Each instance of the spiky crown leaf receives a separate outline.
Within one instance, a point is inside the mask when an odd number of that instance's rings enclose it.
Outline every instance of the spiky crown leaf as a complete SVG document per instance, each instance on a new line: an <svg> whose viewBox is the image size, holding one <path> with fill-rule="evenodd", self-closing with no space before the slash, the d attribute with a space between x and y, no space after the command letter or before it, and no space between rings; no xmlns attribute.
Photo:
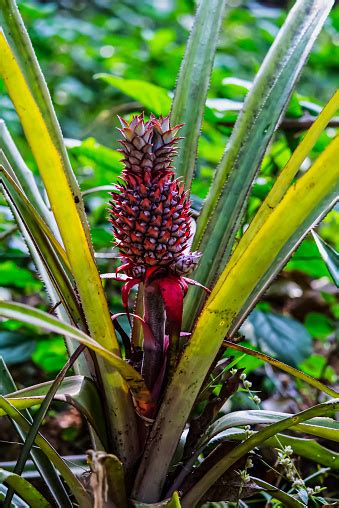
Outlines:
<svg viewBox="0 0 339 508"><path fill-rule="evenodd" d="M130 123L120 118L122 126L120 130L123 136L121 140L124 166L121 181L110 202L110 216L117 245L124 263L125 272L129 275L143 279L150 268L162 268L175 275L187 275L194 269L201 253L190 253L188 245L191 234L190 201L182 183L175 177L172 164L173 158L176 153L177 135L180 125L170 128L169 117L156 118L152 114L149 121L145 122L142 114L133 117Z"/></svg>

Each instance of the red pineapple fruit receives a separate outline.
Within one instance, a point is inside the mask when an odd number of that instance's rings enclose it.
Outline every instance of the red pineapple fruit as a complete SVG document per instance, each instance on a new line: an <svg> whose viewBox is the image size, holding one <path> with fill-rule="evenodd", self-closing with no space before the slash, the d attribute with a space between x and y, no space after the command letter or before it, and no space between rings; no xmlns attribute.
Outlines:
<svg viewBox="0 0 339 508"><path fill-rule="evenodd" d="M127 275L143 280L158 267L173 275L188 275L195 267L201 254L188 252L188 243L191 236L190 203L182 183L174 177L172 163L173 157L176 153L177 132L181 126L170 128L168 117L156 119L153 115L146 123L142 115L134 116L130 124L120 118L122 126L121 133L125 139L121 140L124 166L121 184L117 186L117 192L113 193L110 212L116 243L124 263L123 269Z"/></svg>
<svg viewBox="0 0 339 508"><path fill-rule="evenodd" d="M130 124L121 118L123 141L121 139L124 167L121 180L110 202L110 217L116 242L123 263L117 271L124 271L128 278L122 290L123 301L128 313L128 295L131 288L136 284L144 281L144 354L142 371L148 386L153 389L155 399L159 395L166 364L168 376L173 371L179 354L179 343L183 306L183 297L187 290L187 283L195 283L186 277L196 266L200 256L198 252L191 253L189 249L189 241L191 237L190 201L182 183L175 177L172 164L173 158L176 153L177 133L181 126L170 128L169 117L157 118L151 115L150 120L145 122L142 114L133 117Z"/></svg>

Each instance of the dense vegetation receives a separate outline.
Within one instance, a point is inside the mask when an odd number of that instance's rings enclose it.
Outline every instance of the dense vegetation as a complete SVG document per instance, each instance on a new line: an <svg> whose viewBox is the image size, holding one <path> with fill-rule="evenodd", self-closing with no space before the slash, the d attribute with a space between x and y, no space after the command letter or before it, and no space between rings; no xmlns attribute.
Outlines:
<svg viewBox="0 0 339 508"><path fill-rule="evenodd" d="M159 116L169 114L177 77L193 21L195 1L125 1L98 2L19 2L19 8L47 82L64 137L71 163L82 192L99 273L113 273L119 264L108 217L108 194L122 170L118 148L118 114L128 120L143 111ZM316 228L314 235L308 234L241 327L241 345L263 352L315 378L320 384L311 386L300 379L240 350L229 352L228 369L238 368L240 389L219 408L222 413L251 409L294 414L328 400L321 388L325 385L338 392L338 329L336 324L339 314L337 291L338 210L334 207ZM247 1L227 7L221 30L208 93L191 190L193 216L197 217L211 184L215 168L223 154L239 112L262 62L286 18L288 8ZM288 506L291 500L272 493L267 485L272 484L296 499L296 506L318 506L337 501L336 482L339 469L339 451L334 442L325 440L323 435L311 441L292 432L290 441L282 442L238 463L226 479L233 495L225 499L221 484L216 484L207 501L228 500L236 506ZM334 6L316 41L282 119L270 142L253 185L237 233L236 242L241 238L305 133L334 93L338 71L339 46L334 43L339 27L339 9ZM0 352L18 388L53 379L68 359L63 335L44 332L39 328L10 319L1 321ZM53 313L54 309L5 198L1 196L0 219L0 299L15 301ZM41 429L61 455L77 455L81 467L85 467L84 452L92 446L85 420L76 407L53 401ZM40 183L38 165L25 138L16 110L7 94L4 82L0 81L0 113L25 161ZM335 138L339 120L333 116L300 166L299 176L304 175ZM1 418L0 466L14 467L20 448L10 442L19 440L9 421ZM123 311L120 282L108 278L103 281L110 311L115 314ZM184 329L191 330L194 311L201 302L201 293L191 291L184 316ZM221 270L209 275L197 271L196 279L211 288ZM119 340L123 340L129 328L127 316L122 316L117 327ZM211 398L222 393L224 379L220 374L212 383ZM198 418L203 413L206 402L201 396L191 416ZM290 466L290 442L295 453L294 466ZM4 381L0 381L1 394L7 393ZM217 451L228 454L227 443ZM0 147L6 153L6 143L3 136ZM261 478L258 484L246 474ZM188 186L191 178L182 172ZM233 471L241 470L240 480ZM29 411L35 415L36 406ZM253 423L271 423L258 420Z"/></svg>

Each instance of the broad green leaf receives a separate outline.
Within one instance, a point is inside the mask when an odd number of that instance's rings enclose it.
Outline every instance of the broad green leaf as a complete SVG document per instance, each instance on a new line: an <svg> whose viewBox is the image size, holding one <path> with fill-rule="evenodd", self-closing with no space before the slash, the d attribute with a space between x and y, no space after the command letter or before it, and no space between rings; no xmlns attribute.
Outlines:
<svg viewBox="0 0 339 508"><path fill-rule="evenodd" d="M59 320L51 315L23 304L0 301L0 315L12 319L16 319L20 321L47 329L52 332L58 333L72 338L94 351L107 360L119 373L128 383L141 411L146 410L152 403L150 392L146 386L142 377L134 368L118 356L106 349L86 334L72 326Z"/></svg>
<svg viewBox="0 0 339 508"><path fill-rule="evenodd" d="M52 463L46 455L38 448L33 448L31 451L31 455L34 465L48 487L51 495L59 508L71 507L69 497L61 480ZM2 395L16 390L15 384L2 358L0 356L0 394ZM25 438L25 433L21 426L12 419L12 424L23 442ZM23 411L23 415L31 424L33 420L28 410L27 409ZM8 493L6 491L6 500L7 498L7 494L11 495L11 486ZM12 497L12 503L15 497L14 494Z"/></svg>
<svg viewBox="0 0 339 508"><path fill-rule="evenodd" d="M32 356L32 361L48 375L52 374L61 369L67 360L68 353L71 354L71 351L67 350L64 338L62 337L54 337L46 336L45 338L39 339L35 350ZM60 320L68 322L67 320L62 319ZM75 343L76 347L79 344Z"/></svg>
<svg viewBox="0 0 339 508"><path fill-rule="evenodd" d="M329 383L335 383L338 379L338 374L334 370L332 366L328 364L327 360L325 356L321 354L313 354L299 366L303 373L307 374L316 378L325 380Z"/></svg>
<svg viewBox="0 0 339 508"><path fill-rule="evenodd" d="M137 101L150 112L156 115L168 115L171 107L171 100L168 93L165 89L145 81L132 79L126 79L108 74L102 73L94 76L96 79L100 79Z"/></svg>
<svg viewBox="0 0 339 508"><path fill-rule="evenodd" d="M326 340L326 338L334 332L335 328L335 322L329 318L326 314L319 312L308 312L305 318L304 324L307 329L312 336L313 337L322 340Z"/></svg>
<svg viewBox="0 0 339 508"><path fill-rule="evenodd" d="M34 277L30 270L19 266L13 261L8 260L0 263L0 286L5 287L15 287L21 290L26 289L26 291L39 291L42 287L41 283L38 279Z"/></svg>
<svg viewBox="0 0 339 508"><path fill-rule="evenodd" d="M196 13L192 30L186 48L185 55L179 73L171 113L171 125L184 124L179 134L185 138L184 142L179 142L179 153L175 160L176 174L182 176L187 189L191 187L197 153L198 144L212 68L226 3L224 0L210 0L206 2L200 2Z"/></svg>
<svg viewBox="0 0 339 508"><path fill-rule="evenodd" d="M55 400L66 402L75 406L86 418L104 443L106 439L106 430L104 424L104 419L103 410L96 386L91 380L79 375L65 378L54 396ZM28 387L5 395L6 399L16 408L20 410L40 404L43 400L52 382L50 381L41 384ZM0 410L0 417L4 413Z"/></svg>
<svg viewBox="0 0 339 508"><path fill-rule="evenodd" d="M304 239L293 255L292 257L284 268L287 272L297 270L313 278L328 277L328 271L323 261L316 245L314 241L309 236Z"/></svg>
<svg viewBox="0 0 339 508"><path fill-rule="evenodd" d="M335 398L339 397L339 393L327 386L322 383L317 379L313 377L282 362L263 353L250 349L239 344L234 343L225 340L224 345L231 349L245 353L254 357L262 360L278 368L283 371L287 372L294 377L299 379L305 382L323 392Z"/></svg>
<svg viewBox="0 0 339 508"><path fill-rule="evenodd" d="M41 493L37 491L28 481L21 477L13 473L0 468L0 483L6 482L24 501L28 503L31 508L51 508L50 504Z"/></svg>
<svg viewBox="0 0 339 508"><path fill-rule="evenodd" d="M269 51L257 75L239 116L221 161L215 173L213 182L197 223L197 229L193 243L193 249L198 249L204 253L194 275L197 280L206 286L211 287L216 278L223 270L231 252L244 209L246 205L252 184L270 140L284 111L301 70L310 52L314 42L330 10L332 2L323 0L299 0L291 10L284 24ZM205 297L195 288L191 288L186 303L186 316L196 316ZM187 323L192 324L191 317Z"/></svg>
<svg viewBox="0 0 339 508"><path fill-rule="evenodd" d="M269 312L265 312L258 310L254 310L247 319L241 329L246 338L265 352L278 357L278 359L295 367L312 354L312 339L307 329L299 322L289 317Z"/></svg>
<svg viewBox="0 0 339 508"><path fill-rule="evenodd" d="M23 129L36 161L67 253L90 333L101 345L119 355L119 346L110 317L107 303L93 254L88 226L85 215L82 197L74 177L49 95L31 44L14 0L0 0L0 19L6 34L0 31L0 72L10 97L20 118ZM139 444L137 439L136 416L126 383L117 371L113 370L112 366L105 363L102 358L98 358L98 365L101 371L106 403L110 421L109 428L119 456L129 465L133 464L139 453Z"/></svg>
<svg viewBox="0 0 339 508"><path fill-rule="evenodd" d="M66 463L48 442L44 437L38 434L35 440L36 445L44 452L60 473L81 507L90 508L92 505L91 500L80 481L78 479L73 473ZM30 422L2 396L0 396L0 408L5 411L5 413L21 427L26 434L31 427Z"/></svg>
<svg viewBox="0 0 339 508"><path fill-rule="evenodd" d="M339 286L339 253L335 251L332 247L322 240L319 235L316 234L315 231L312 231L313 237L315 241L319 251L337 287Z"/></svg>
<svg viewBox="0 0 339 508"><path fill-rule="evenodd" d="M227 77L222 80L223 90L223 96L227 97L227 98L235 100L244 99L252 87L253 86L252 82L237 78L238 77Z"/></svg>
<svg viewBox="0 0 339 508"><path fill-rule="evenodd" d="M227 266L208 299L179 362L176 372L165 396L152 429L145 454L148 460L141 463L136 484L136 491L146 496L158 495L165 479L169 465L182 431L210 366L217 354L224 338L229 332L252 292L269 270L277 264L277 260L287 246L290 253L290 240L294 235L300 239L329 205L336 199L337 193L339 161L337 154L339 147L339 137L330 144L313 165L287 192L236 264L229 271ZM174 421L167 416L173 415ZM157 436L156 446L153 439Z"/></svg>
<svg viewBox="0 0 339 508"><path fill-rule="evenodd" d="M207 471L184 497L182 501L183 508L189 508L196 505L211 485L235 463L242 457L257 446L259 446L270 438L281 432L307 420L313 417L331 415L339 410L339 402L333 400L315 406L290 417L285 418L279 422L267 426L248 438L242 443L238 445Z"/></svg>
<svg viewBox="0 0 339 508"><path fill-rule="evenodd" d="M93 138L88 138L81 141L65 139L65 142L69 153L87 162L90 161L100 165L101 168L104 168L110 171L111 177L120 175L122 170L121 155L118 151L109 148L99 143Z"/></svg>
<svg viewBox="0 0 339 508"><path fill-rule="evenodd" d="M2 331L0 334L0 356L2 356L5 362L9 365L23 362L31 358L31 356L36 347L36 338L32 337L31 334L13 331Z"/></svg>

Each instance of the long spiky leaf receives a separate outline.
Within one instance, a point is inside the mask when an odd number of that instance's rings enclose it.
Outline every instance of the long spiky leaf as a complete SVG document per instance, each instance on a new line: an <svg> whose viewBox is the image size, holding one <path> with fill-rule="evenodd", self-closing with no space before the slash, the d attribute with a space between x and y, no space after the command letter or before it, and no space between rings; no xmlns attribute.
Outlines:
<svg viewBox="0 0 339 508"><path fill-rule="evenodd" d="M238 227L249 196L252 183L259 169L261 160L285 109L297 79L318 34L334 2L325 0L298 0L290 12L263 63L244 104L224 153L223 157L216 171L213 182L197 223L197 229L192 248L198 248L205 253L194 275L206 287L211 287L216 278L223 270L231 252ZM191 325L201 309L201 305L206 297L195 288L190 288L185 307L186 316L185 327Z"/></svg>
<svg viewBox="0 0 339 508"><path fill-rule="evenodd" d="M30 453L35 466L44 480L55 502L59 508L72 508L69 497L61 480L52 463L49 459L39 448L36 447L31 449ZM15 384L2 357L0 357L0 394L3 395L12 391L16 390ZM21 439L24 440L26 434L19 424L12 420L14 426ZM33 422L31 415L27 409L23 411L24 417L31 423ZM10 492L11 485L8 490Z"/></svg>
<svg viewBox="0 0 339 508"><path fill-rule="evenodd" d="M338 159L339 137L327 147L307 173L296 182L289 190L265 223L242 257L229 273L227 267L219 279L206 304L180 361L174 378L166 394L150 436L138 474L135 486L136 493L144 499L152 501L157 498L162 487L171 458L205 376L223 341L252 291L271 266L275 265L277 257L297 231L298 239L302 237L338 194ZM168 414L175 415L175 426L169 417ZM157 435L156 446L153 439Z"/></svg>
<svg viewBox="0 0 339 508"><path fill-rule="evenodd" d="M130 365L118 356L106 349L93 339L83 332L68 324L62 322L53 316L42 311L26 305L12 302L0 301L0 315L12 319L17 319L23 322L46 328L50 331L67 335L94 351L107 360L126 381L129 385L139 406L141 413L148 413L153 407L151 395L141 375Z"/></svg>
<svg viewBox="0 0 339 508"><path fill-rule="evenodd" d="M106 299L95 262L81 194L69 163L66 151L47 88L19 12L13 0L0 0L0 14L5 32L0 31L0 74L4 80L6 87L20 118L22 126L38 166L57 223L73 273L91 335L105 347L119 354L119 346L110 317ZM105 401L110 420L109 428L114 449L121 459L129 465L133 465L139 453L139 445L134 408L125 381L114 369L98 356L97 360L104 387Z"/></svg>
<svg viewBox="0 0 339 508"><path fill-rule="evenodd" d="M66 463L44 437L38 434L35 441L36 445L40 447L43 452L47 455L62 476L80 505L86 508L90 508L92 504L90 497L79 480L73 473ZM9 416L21 426L23 430L27 433L32 425L2 396L0 396L0 408Z"/></svg>
<svg viewBox="0 0 339 508"><path fill-rule="evenodd" d="M24 443L13 471L16 475L21 475L23 471L35 441L43 420L45 417L52 401L57 391L65 377L68 370L73 366L79 355L84 351L85 346L81 345L77 349L71 356L54 380L49 389L38 411L35 416L29 431L26 436ZM14 492L14 489L9 488L4 501L4 508L10 508Z"/></svg>
<svg viewBox="0 0 339 508"><path fill-rule="evenodd" d="M210 0L207 2L201 1L198 7L193 26L187 45L184 58L180 69L171 112L171 121L173 125L184 123L182 134L185 138L185 142L180 143L180 150L175 160L176 174L183 177L186 189L190 188L193 176L197 152L198 143L210 78L220 30L222 23L225 8L226 0Z"/></svg>

